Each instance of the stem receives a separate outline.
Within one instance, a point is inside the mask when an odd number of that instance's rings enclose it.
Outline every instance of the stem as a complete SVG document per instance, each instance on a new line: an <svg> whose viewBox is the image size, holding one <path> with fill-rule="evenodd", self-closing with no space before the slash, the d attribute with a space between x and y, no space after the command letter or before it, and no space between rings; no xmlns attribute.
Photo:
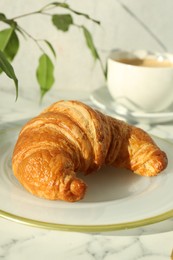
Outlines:
<svg viewBox="0 0 173 260"><path fill-rule="evenodd" d="M11 18L11 20L15 20L25 17L37 14L40 14L41 13L40 9L39 11L29 12L31 13L26 13L22 15L21 15Z"/></svg>
<svg viewBox="0 0 173 260"><path fill-rule="evenodd" d="M29 38L32 39L41 51L41 52L45 53L43 49L40 45L37 39L35 38L24 29L20 26L18 26L21 31Z"/></svg>
<svg viewBox="0 0 173 260"><path fill-rule="evenodd" d="M43 6L42 8L36 11L35 11L28 13L23 14L12 18L12 20L14 20L29 16L37 14L47 14L43 12L45 11L43 10L47 9L48 10L47 6L48 8L50 4ZM50 7L49 9L51 9Z"/></svg>

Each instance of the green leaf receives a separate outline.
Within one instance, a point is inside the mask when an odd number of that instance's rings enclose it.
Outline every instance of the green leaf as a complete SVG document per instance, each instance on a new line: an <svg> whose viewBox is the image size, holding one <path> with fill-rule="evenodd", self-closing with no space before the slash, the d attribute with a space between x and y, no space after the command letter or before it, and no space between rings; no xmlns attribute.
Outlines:
<svg viewBox="0 0 173 260"><path fill-rule="evenodd" d="M47 45L50 49L55 58L56 58L56 53L52 45L49 41L45 40L43 40Z"/></svg>
<svg viewBox="0 0 173 260"><path fill-rule="evenodd" d="M100 25L100 21L96 20L92 18L87 14L76 11L73 9L69 8L69 10L77 15L82 16L88 19L88 20L92 20L91 21L98 24L99 25Z"/></svg>
<svg viewBox="0 0 173 260"><path fill-rule="evenodd" d="M98 60L100 64L102 70L106 80L107 76L107 68L104 69L104 67L102 63L101 59L94 44L91 33L83 26L80 27L84 30L83 31L86 42L87 45L91 52L91 53L95 60Z"/></svg>
<svg viewBox="0 0 173 260"><path fill-rule="evenodd" d="M71 15L69 14L56 14L52 16L52 21L56 28L65 32L69 30L70 25L74 24L73 23L73 20Z"/></svg>
<svg viewBox="0 0 173 260"><path fill-rule="evenodd" d="M4 71L9 78L13 79L15 85L16 91L16 101L18 97L18 80L16 76L13 68L2 51L0 51L0 67L2 70L3 71Z"/></svg>
<svg viewBox="0 0 173 260"><path fill-rule="evenodd" d="M91 52L92 56L96 59L100 59L97 51L94 44L91 33L88 31L86 27L82 26L83 31L86 42L87 45Z"/></svg>
<svg viewBox="0 0 173 260"><path fill-rule="evenodd" d="M54 82L54 76L53 74L54 70L54 66L50 58L49 58L47 54L42 54L40 58L39 59L39 64L36 73L37 79L40 86L41 94L41 100L45 94L50 90Z"/></svg>
<svg viewBox="0 0 173 260"><path fill-rule="evenodd" d="M13 28L8 28L10 29L7 29L0 31L0 49L5 55L9 61L12 61L16 55L19 48L19 41L18 37Z"/></svg>
<svg viewBox="0 0 173 260"><path fill-rule="evenodd" d="M99 25L100 25L100 21L94 19L89 16L88 14L77 11L73 9L68 6L69 7L65 7L66 9L70 9L68 10L75 14L79 16L82 16L89 20L90 20L95 23Z"/></svg>

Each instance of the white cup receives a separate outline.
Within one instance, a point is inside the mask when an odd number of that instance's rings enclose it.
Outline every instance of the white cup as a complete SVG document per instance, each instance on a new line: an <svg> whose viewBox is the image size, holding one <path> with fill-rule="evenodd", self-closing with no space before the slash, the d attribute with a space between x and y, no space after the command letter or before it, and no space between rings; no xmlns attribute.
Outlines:
<svg viewBox="0 0 173 260"><path fill-rule="evenodd" d="M173 54L165 53L159 53L146 51L144 50L132 51L114 50L110 55L108 59L107 84L108 89L111 95L116 102L123 105L129 109L134 110L141 110L147 112L155 112L162 111L169 107L173 101Z"/></svg>

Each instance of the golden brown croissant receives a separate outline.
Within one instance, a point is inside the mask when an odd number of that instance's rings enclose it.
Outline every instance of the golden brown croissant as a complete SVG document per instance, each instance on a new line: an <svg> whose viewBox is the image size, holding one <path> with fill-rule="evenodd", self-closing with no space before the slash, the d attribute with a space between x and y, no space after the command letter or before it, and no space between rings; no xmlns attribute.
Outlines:
<svg viewBox="0 0 173 260"><path fill-rule="evenodd" d="M84 197L86 189L86 184L80 179L75 176L77 172L89 173L98 169L104 165L111 165L117 167L124 167L138 174L146 176L154 176L167 167L167 158L165 153L161 151L148 134L136 127L131 126L124 122L105 115L78 101L60 101L50 106L39 115L28 122L22 129L15 147L12 160L13 170L15 175L25 188L33 194L44 198L53 200L78 201Z"/></svg>

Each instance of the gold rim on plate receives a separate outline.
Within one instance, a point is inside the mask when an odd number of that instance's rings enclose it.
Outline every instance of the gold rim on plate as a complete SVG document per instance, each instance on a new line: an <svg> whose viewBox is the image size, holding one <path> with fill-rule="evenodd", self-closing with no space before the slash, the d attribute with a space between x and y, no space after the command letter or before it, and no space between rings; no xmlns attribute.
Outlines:
<svg viewBox="0 0 173 260"><path fill-rule="evenodd" d="M61 224L45 222L35 220L22 217L0 210L0 217L4 218L5 219L14 221L18 223L25 224L35 227L40 228L65 231L87 232L104 232L122 230L126 229L130 229L148 225L157 223L162 221L167 220L173 217L173 210L171 210L162 214L156 216L143 219L136 221L123 223L119 223L104 225L79 225Z"/></svg>

